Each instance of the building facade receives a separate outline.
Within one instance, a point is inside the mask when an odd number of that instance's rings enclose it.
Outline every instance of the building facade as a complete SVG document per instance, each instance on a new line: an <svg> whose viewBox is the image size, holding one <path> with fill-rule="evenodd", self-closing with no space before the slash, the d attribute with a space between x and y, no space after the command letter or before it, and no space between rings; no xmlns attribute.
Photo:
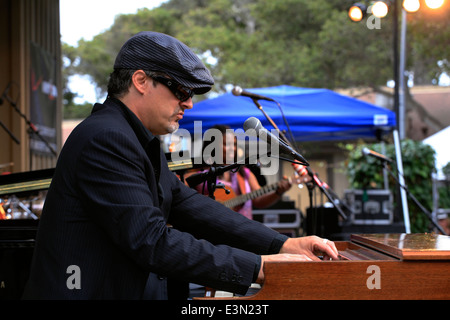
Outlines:
<svg viewBox="0 0 450 320"><path fill-rule="evenodd" d="M0 139L1 143L0 162L0 173L10 172L14 173L55 167L61 143L62 101L60 24L59 11L59 0L0 0L0 88L1 92L0 119Z"/></svg>

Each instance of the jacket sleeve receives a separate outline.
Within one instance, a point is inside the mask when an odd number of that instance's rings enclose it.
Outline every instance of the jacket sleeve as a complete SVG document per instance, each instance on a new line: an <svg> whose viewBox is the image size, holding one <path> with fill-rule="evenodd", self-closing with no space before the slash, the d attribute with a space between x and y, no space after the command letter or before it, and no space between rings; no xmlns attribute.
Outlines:
<svg viewBox="0 0 450 320"><path fill-rule="evenodd" d="M82 195L87 219L92 219L104 232L109 240L141 267L154 273L238 293L245 293L253 280L259 257L254 253L230 246L238 243L242 236L238 236L239 230L231 231L235 238L230 241L218 241L224 234L223 229L220 237L211 238L215 243L204 240L209 237L197 238L188 232L207 228L206 237L219 228L219 223L211 223L214 219L205 216L204 211L208 212L209 206L216 207L209 201L188 193L187 189L175 189L180 195L173 197L177 228L168 228L164 214L157 205L157 191L155 181L150 181L149 172L153 173L150 162L142 147L136 145L136 141L117 130L105 130L86 145L77 164L78 183L77 187ZM227 217L223 220L226 228L239 227L240 218ZM188 208L187 203L192 200L200 202ZM252 245L245 245L244 249L250 249ZM199 226L193 227L198 220ZM186 212L185 216L178 213ZM201 214L196 214L198 208Z"/></svg>
<svg viewBox="0 0 450 320"><path fill-rule="evenodd" d="M178 183L176 188L173 190L174 196L170 221L175 227L216 244L224 244L261 255L262 254L273 254L278 253L287 237L267 227L261 223L247 218L240 214L227 208L218 202L187 187L182 183Z"/></svg>

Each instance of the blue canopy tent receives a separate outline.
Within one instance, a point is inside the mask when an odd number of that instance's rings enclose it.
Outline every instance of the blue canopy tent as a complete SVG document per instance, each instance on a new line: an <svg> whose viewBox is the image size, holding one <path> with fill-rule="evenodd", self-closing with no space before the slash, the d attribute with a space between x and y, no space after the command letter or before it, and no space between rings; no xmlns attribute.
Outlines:
<svg viewBox="0 0 450 320"><path fill-rule="evenodd" d="M396 128L396 116L393 111L350 97L342 95L330 90L324 89L304 88L283 85L274 87L247 89L247 91L273 99L278 103L262 100L258 101L265 112L282 131L286 130L286 137L290 138L283 118L283 114L287 121L294 137L295 141L301 142L316 141L337 141L361 139L374 139L379 140L384 134L393 134L395 144L397 165L400 183L404 185L402 161L399 137ZM190 134L197 133L201 126L202 133L214 125L219 124L227 124L233 129L242 129L245 121L250 117L255 117L259 119L264 127L269 130L273 128L262 112L256 106L251 98L243 96L234 96L229 92L218 97L202 101L195 104L193 109L185 112L184 117L180 123L180 128L188 130ZM405 189L400 189L406 232L410 232L408 210Z"/></svg>
<svg viewBox="0 0 450 320"><path fill-rule="evenodd" d="M280 130L287 130L282 116L283 112L296 141L311 141L348 140L362 138L378 138L380 134L389 133L395 128L396 121L395 112L325 89L302 88L283 85L274 87L251 89L247 91L271 98L280 104L280 108L276 103L263 100L259 101L264 110L273 120ZM244 121L253 116L259 119L264 127L269 130L273 129L261 111L256 106L251 98L226 93L215 98L202 101L195 104L193 110L187 110L179 126L193 134L195 121L201 121L202 132L217 124L226 124L235 129L242 128Z"/></svg>

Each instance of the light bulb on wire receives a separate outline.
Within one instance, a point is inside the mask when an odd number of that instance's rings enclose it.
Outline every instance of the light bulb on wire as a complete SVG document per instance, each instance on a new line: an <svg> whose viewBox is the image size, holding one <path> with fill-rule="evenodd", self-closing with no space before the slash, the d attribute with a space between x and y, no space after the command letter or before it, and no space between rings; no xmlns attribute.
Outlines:
<svg viewBox="0 0 450 320"><path fill-rule="evenodd" d="M373 15L378 18L383 18L387 15L388 11L388 7L386 3L383 1L376 1L372 6L371 10Z"/></svg>
<svg viewBox="0 0 450 320"><path fill-rule="evenodd" d="M426 5L431 9L437 9L443 5L444 1L445 0L425 0Z"/></svg>
<svg viewBox="0 0 450 320"><path fill-rule="evenodd" d="M404 0L403 3L403 8L408 12L413 13L418 11L420 7L420 3L419 0Z"/></svg>

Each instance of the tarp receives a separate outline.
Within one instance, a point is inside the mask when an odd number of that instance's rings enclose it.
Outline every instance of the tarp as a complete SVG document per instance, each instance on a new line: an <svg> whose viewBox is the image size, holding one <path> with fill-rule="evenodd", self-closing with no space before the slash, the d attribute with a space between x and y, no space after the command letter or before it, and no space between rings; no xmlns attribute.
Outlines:
<svg viewBox="0 0 450 320"><path fill-rule="evenodd" d="M361 138L370 138L376 139L380 132L390 134L396 123L395 113L387 109L361 101L357 99L339 94L327 89L304 88L282 85L273 87L248 89L246 91L271 98L280 104L269 101L261 100L259 102L264 110L274 122L280 130L287 130L282 116L283 112L296 141L351 140ZM217 124L227 124L233 129L242 129L244 121L251 117L255 117L259 119L264 127L269 130L273 129L262 112L258 109L252 99L244 96L235 96L230 92L217 97L196 103L191 111L187 109L180 123L180 128L188 129L190 133L194 133L194 121L201 121L202 132ZM290 138L287 132L286 137Z"/></svg>

